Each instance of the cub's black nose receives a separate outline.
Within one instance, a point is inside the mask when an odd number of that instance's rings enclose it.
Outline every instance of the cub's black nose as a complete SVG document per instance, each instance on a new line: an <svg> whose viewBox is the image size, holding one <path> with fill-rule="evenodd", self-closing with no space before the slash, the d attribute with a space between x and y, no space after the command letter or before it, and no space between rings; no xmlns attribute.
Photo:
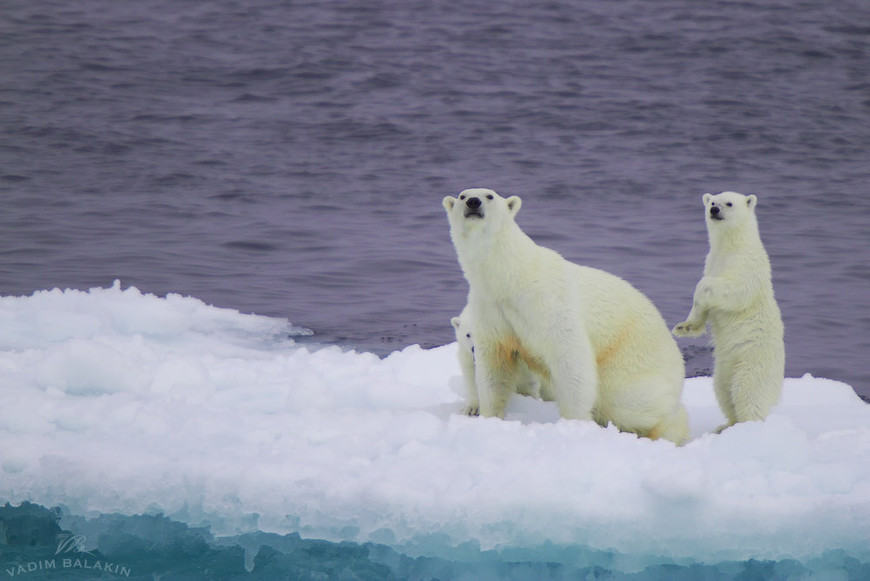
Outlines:
<svg viewBox="0 0 870 581"><path fill-rule="evenodd" d="M469 209L475 210L479 208L482 204L481 200L476 197L472 197L467 200L466 204Z"/></svg>
<svg viewBox="0 0 870 581"><path fill-rule="evenodd" d="M721 208L714 206L710 209L710 215L713 216L717 216L719 213Z"/></svg>

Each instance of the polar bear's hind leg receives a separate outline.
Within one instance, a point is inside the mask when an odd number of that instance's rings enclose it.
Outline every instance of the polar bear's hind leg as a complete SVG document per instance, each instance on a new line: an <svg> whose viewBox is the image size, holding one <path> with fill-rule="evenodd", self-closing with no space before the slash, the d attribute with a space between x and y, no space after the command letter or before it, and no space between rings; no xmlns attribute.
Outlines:
<svg viewBox="0 0 870 581"><path fill-rule="evenodd" d="M735 418L739 421L745 421L764 420L778 401L782 386L782 372L774 365L763 366L747 365L737 366L732 376L730 388L731 400Z"/></svg>
<svg viewBox="0 0 870 581"><path fill-rule="evenodd" d="M729 360L720 357L717 361L714 369L713 382L714 392L719 405L728 422L728 425L732 425L738 421L732 399L732 388L734 372L733 363Z"/></svg>
<svg viewBox="0 0 870 581"><path fill-rule="evenodd" d="M689 436L689 426L688 413L683 405L679 404L677 408L669 415L663 419L646 434L640 434L645 435L654 440L659 438L667 440L679 445L681 445L687 441Z"/></svg>

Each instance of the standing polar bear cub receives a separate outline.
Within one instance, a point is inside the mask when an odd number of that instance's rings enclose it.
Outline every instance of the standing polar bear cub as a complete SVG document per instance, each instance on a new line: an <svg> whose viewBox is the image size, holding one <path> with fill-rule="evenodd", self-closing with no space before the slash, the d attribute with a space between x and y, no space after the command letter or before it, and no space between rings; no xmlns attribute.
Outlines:
<svg viewBox="0 0 870 581"><path fill-rule="evenodd" d="M675 326L672 332L679 336L696 336L704 333L709 321L712 334L715 358L713 384L717 400L730 425L739 422L764 419L779 399L784 379L784 329L772 286L770 263L760 237L755 212L757 199L754 195L746 196L733 192L724 192L718 195L704 194L703 200L710 247L702 277L695 289L692 307L687 320Z"/></svg>
<svg viewBox="0 0 870 581"><path fill-rule="evenodd" d="M536 245L514 221L522 201L517 195L506 199L489 189L471 189L443 199L450 225L450 231L461 268L470 286L467 310L474 348L474 380L481 415L502 417L509 397L516 392L525 367L536 375L547 393L555 399L562 417L615 424L619 429L652 438L664 438L680 444L688 439L688 417L681 401L684 372L682 356L658 310L643 294L621 279L606 272L573 264L552 250Z"/></svg>

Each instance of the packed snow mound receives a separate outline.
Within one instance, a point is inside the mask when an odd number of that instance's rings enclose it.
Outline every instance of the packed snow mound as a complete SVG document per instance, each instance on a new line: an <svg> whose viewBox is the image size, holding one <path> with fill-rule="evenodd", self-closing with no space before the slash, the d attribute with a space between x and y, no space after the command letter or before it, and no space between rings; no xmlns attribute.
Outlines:
<svg viewBox="0 0 870 581"><path fill-rule="evenodd" d="M577 545L655 560L809 559L836 549L866 561L870 552L870 410L847 384L808 376L786 380L783 398L767 421L739 424L718 435L710 433L725 421L716 404L709 377L688 379L684 395L694 438L685 447L636 437L586 422L560 420L554 405L516 395L505 420L464 417L455 343L427 351L414 345L384 358L331 347L310 351L290 338L303 331L282 320L211 307L192 297L158 297L116 284L106 289L40 291L29 297L0 297L0 503L29 501L83 515L157 513L228 536L258 531L335 540L369 541L420 552L449 550L470 543L483 549Z"/></svg>

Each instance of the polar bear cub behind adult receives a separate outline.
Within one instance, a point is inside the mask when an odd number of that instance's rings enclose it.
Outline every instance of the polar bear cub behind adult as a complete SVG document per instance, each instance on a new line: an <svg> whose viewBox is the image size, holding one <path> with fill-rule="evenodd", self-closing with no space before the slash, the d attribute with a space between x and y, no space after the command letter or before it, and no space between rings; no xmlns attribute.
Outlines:
<svg viewBox="0 0 870 581"><path fill-rule="evenodd" d="M461 313L450 320L454 329L458 347L458 358L466 390L466 405L465 410L466 415L479 415L479 400L475 378L475 354L473 334L471 326L471 307L467 304ZM515 387L518 394L552 402L554 398L550 395L546 385L541 385L540 379L533 373L523 361L517 361L518 368Z"/></svg>
<svg viewBox="0 0 870 581"><path fill-rule="evenodd" d="M460 266L469 284L470 321L474 339L474 375L482 416L503 416L508 397L515 392L521 362L541 378L555 398L562 417L615 424L621 430L680 443L688 438L688 417L681 401L684 367L681 354L658 310L644 295L622 279L603 271L573 264L554 251L537 245L515 223L522 200L516 196L505 199L489 189L470 189L443 200Z"/></svg>
<svg viewBox="0 0 870 581"><path fill-rule="evenodd" d="M779 309L774 296L769 259L761 240L755 213L758 198L733 192L724 192L717 195L704 194L705 217L710 246L702 277L695 289L692 308L686 320L673 328L674 335L691 336L703 334L709 321L714 345L714 389L718 402L730 425L739 422L764 419L779 399L784 379L784 330Z"/></svg>

